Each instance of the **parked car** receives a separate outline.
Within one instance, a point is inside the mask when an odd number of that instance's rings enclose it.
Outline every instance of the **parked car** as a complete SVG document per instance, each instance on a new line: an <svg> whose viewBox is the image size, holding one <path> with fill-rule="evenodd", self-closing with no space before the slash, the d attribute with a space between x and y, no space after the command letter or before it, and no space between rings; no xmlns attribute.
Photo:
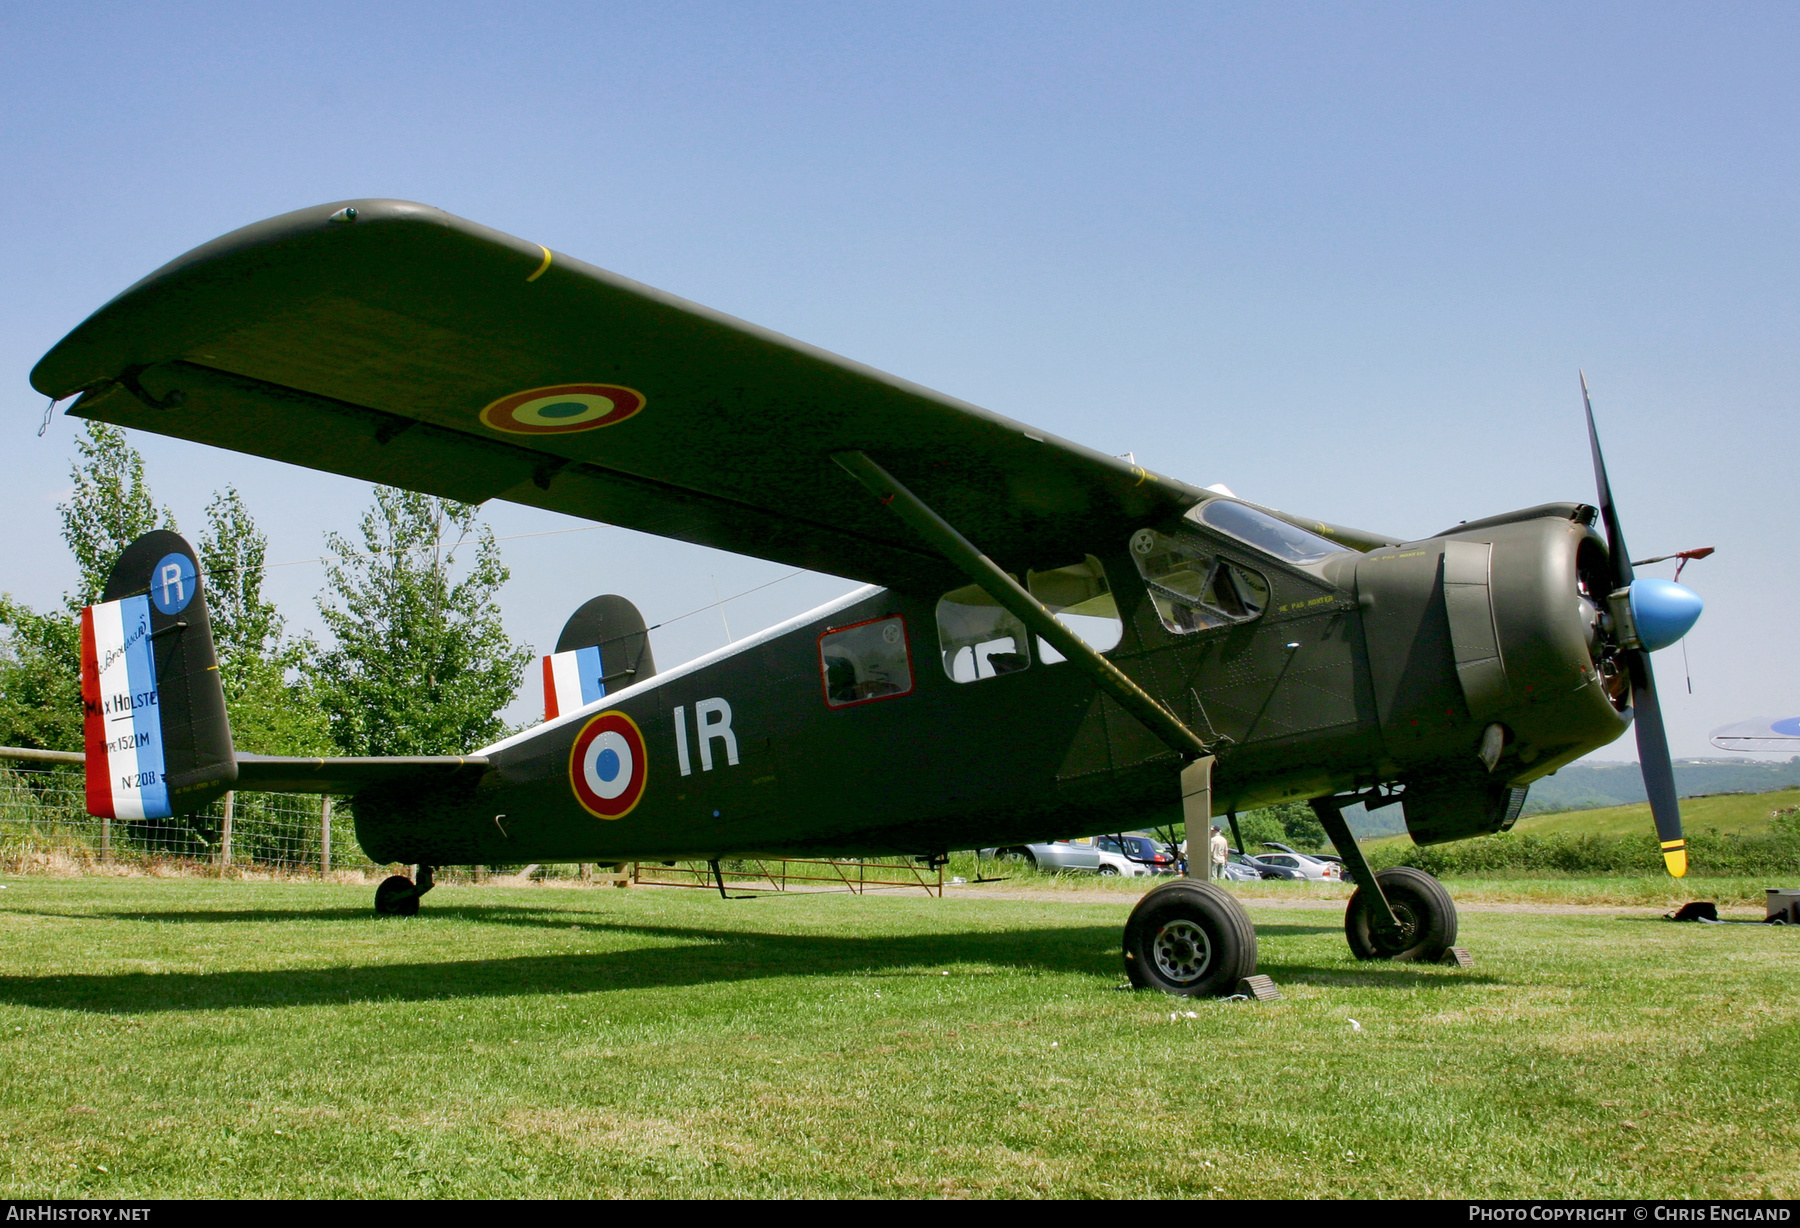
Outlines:
<svg viewBox="0 0 1800 1228"><path fill-rule="evenodd" d="M1343 881L1345 876L1343 865L1310 855L1297 853L1290 850L1259 854L1257 859L1266 864L1294 869L1304 878L1314 881ZM1281 848L1271 842L1264 842L1264 848Z"/></svg>
<svg viewBox="0 0 1800 1228"><path fill-rule="evenodd" d="M1046 872L1095 872L1101 868L1100 852L1090 840L1061 840L980 850L980 856L1000 860L1022 861Z"/></svg>
<svg viewBox="0 0 1800 1228"><path fill-rule="evenodd" d="M1265 876L1262 870L1246 863L1244 857L1241 855L1228 861L1225 868L1224 876L1227 881L1261 881Z"/></svg>
<svg viewBox="0 0 1800 1228"><path fill-rule="evenodd" d="M1228 876L1233 866L1249 870L1261 879L1274 880L1303 881L1307 876L1296 868L1273 863L1262 857L1247 855L1236 849L1231 849L1227 867Z"/></svg>
<svg viewBox="0 0 1800 1228"><path fill-rule="evenodd" d="M1279 842L1264 842L1263 847L1275 849L1282 852L1307 857L1341 866L1345 864L1343 858L1335 854L1322 852L1314 853L1303 853Z"/></svg>
<svg viewBox="0 0 1800 1228"><path fill-rule="evenodd" d="M1176 853L1149 835L1132 834L1123 836L1105 835L1094 837L1094 843L1100 857L1098 872L1102 875L1140 876L1174 874L1178 869Z"/></svg>

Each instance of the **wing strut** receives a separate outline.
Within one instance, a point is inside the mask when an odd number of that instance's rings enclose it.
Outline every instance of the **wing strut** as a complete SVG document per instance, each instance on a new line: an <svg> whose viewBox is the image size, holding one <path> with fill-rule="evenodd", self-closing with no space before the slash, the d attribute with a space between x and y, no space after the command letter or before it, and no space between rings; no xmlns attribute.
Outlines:
<svg viewBox="0 0 1800 1228"><path fill-rule="evenodd" d="M952 526L861 451L833 452L832 458L993 599L1090 676L1106 692L1185 760L1205 759L1211 755L1206 744L1165 707L1055 617L1020 584L979 551Z"/></svg>

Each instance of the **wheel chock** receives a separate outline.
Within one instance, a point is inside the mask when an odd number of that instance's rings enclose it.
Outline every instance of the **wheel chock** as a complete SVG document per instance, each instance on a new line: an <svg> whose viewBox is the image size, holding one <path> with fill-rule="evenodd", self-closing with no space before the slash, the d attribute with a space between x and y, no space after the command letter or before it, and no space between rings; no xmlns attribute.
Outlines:
<svg viewBox="0 0 1800 1228"><path fill-rule="evenodd" d="M1236 993L1248 1000L1266 1002L1282 1000L1283 996L1270 977L1265 975L1254 975L1240 980Z"/></svg>
<svg viewBox="0 0 1800 1228"><path fill-rule="evenodd" d="M1473 960L1467 948L1460 946L1448 947L1439 962L1445 965L1466 969L1473 967Z"/></svg>

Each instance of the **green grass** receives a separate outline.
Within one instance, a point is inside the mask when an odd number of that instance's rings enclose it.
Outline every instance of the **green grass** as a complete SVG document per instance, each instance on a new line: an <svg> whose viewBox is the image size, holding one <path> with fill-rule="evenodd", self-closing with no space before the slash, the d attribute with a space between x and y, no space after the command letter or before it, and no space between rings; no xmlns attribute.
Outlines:
<svg viewBox="0 0 1800 1228"><path fill-rule="evenodd" d="M1771 811L1800 805L1800 789L1789 789L1757 794L1726 794L1683 799L1681 805L1684 827L1693 832L1715 829L1722 834L1759 835L1768 832ZM1635 836L1655 832L1647 803L1597 809L1528 815L1516 822L1515 833L1544 835L1559 833Z"/></svg>
<svg viewBox="0 0 1800 1228"><path fill-rule="evenodd" d="M1792 1109L1793 1071L1800 1068L1800 931L1748 926L1673 926L1639 915L1463 913L1475 970L1356 964L1333 911L1255 906L1263 966L1287 994L1280 1004L1188 1002L1119 989L1118 929L1136 892L1094 900L1050 890L1026 898L810 895L726 902L701 891L442 887L414 920L374 919L367 888L195 880L8 878L0 901L0 1183L12 1198L854 1195L1794 1197L1800 1190L1800 1126Z"/></svg>

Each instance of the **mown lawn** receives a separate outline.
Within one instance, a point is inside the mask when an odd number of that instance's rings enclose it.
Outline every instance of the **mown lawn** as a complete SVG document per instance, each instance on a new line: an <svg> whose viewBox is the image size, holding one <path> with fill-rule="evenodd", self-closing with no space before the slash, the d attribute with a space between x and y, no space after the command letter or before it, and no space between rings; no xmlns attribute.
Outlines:
<svg viewBox="0 0 1800 1228"><path fill-rule="evenodd" d="M1279 1004L1185 1002L1119 989L1118 929L1133 898L793 896L728 902L699 891L441 887L412 921L373 918L367 888L187 880L7 878L0 897L0 1177L6 1197L787 1195L1194 1196L1788 1196L1800 1193L1793 1071L1800 1070L1800 929L1665 924L1645 914L1463 914L1476 969L1359 965L1349 958L1335 912L1257 906L1263 966L1288 996Z"/></svg>

